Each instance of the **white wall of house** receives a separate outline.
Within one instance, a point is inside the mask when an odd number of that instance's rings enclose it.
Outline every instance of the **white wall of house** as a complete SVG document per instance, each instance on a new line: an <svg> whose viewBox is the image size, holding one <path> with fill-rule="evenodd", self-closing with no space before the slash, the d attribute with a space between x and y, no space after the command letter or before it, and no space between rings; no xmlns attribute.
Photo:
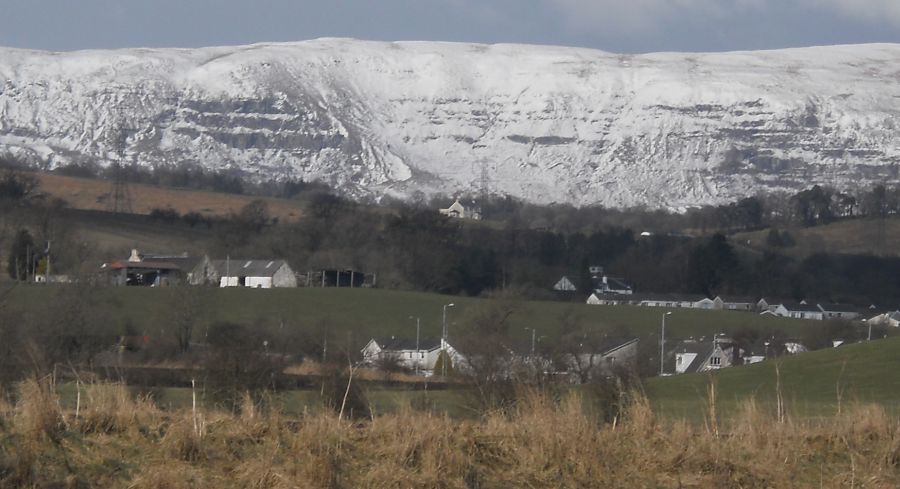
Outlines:
<svg viewBox="0 0 900 489"><path fill-rule="evenodd" d="M293 270L285 263L273 274L272 281L272 286L282 288L294 288L298 286L297 277Z"/></svg>
<svg viewBox="0 0 900 489"><path fill-rule="evenodd" d="M273 280L272 277L245 277L245 286L249 288L272 288L273 284Z"/></svg>
<svg viewBox="0 0 900 489"><path fill-rule="evenodd" d="M685 373L690 366L696 359L698 355L695 353L676 353L676 362L675 369L676 373L681 374Z"/></svg>
<svg viewBox="0 0 900 489"><path fill-rule="evenodd" d="M418 367L419 373L427 376L432 374L435 364L440 356L441 352L440 348L413 350L384 350L379 346L375 340L371 340L362 350L363 362L367 364L372 365L386 356L396 358L399 364L410 371L415 371ZM459 357L453 349L448 346L448 353L451 357L451 361L455 363Z"/></svg>

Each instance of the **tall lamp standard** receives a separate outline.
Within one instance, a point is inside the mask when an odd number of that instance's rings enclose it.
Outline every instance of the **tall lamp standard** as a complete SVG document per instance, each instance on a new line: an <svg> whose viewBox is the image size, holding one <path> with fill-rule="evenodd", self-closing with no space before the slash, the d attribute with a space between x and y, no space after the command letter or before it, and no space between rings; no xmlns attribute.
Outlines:
<svg viewBox="0 0 900 489"><path fill-rule="evenodd" d="M454 303L450 303L443 306L442 327L442 353L444 354L445 358L442 359L442 376L446 378L446 370L447 358L446 349L448 333L447 324L447 308L456 306Z"/></svg>
<svg viewBox="0 0 900 489"><path fill-rule="evenodd" d="M531 330L531 354L532 358L535 354L536 344L536 328L528 327L524 328L527 330Z"/></svg>
<svg viewBox="0 0 900 489"><path fill-rule="evenodd" d="M665 334L665 326L666 316L673 314L670 310L662 315L661 326L660 351L660 376L664 376L664 356Z"/></svg>
<svg viewBox="0 0 900 489"><path fill-rule="evenodd" d="M415 373L417 377L419 375L420 353L420 318L417 316L409 316L409 319L416 319L416 350L415 369Z"/></svg>

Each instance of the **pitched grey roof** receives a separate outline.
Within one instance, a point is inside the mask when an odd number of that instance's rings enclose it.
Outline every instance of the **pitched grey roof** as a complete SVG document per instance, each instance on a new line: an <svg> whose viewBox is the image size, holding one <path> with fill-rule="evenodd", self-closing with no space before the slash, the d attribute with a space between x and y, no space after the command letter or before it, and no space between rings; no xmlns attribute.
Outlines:
<svg viewBox="0 0 900 489"><path fill-rule="evenodd" d="M154 255L146 254L142 256L143 261L152 262L157 261L161 261L173 264L181 270L185 272L190 272L204 259L202 257L179 255L171 256L173 255Z"/></svg>
<svg viewBox="0 0 900 489"><path fill-rule="evenodd" d="M403 351L416 350L416 338L379 337L373 339L383 351ZM423 338L419 340L419 349L425 351L430 351L438 349L441 345L440 339L428 338Z"/></svg>
<svg viewBox="0 0 900 489"><path fill-rule="evenodd" d="M622 279L611 277L606 277L607 281L606 284L610 290L630 290L631 286L624 282L624 280Z"/></svg>
<svg viewBox="0 0 900 489"><path fill-rule="evenodd" d="M685 371L685 373L694 373L698 371L700 367L710 356L713 352L715 348L712 342L706 341L701 342L684 342L676 348L675 353L693 353L697 355L696 357Z"/></svg>
<svg viewBox="0 0 900 489"><path fill-rule="evenodd" d="M815 305L804 304L796 303L784 303L780 305L785 307L788 311L813 312L820 313L823 312Z"/></svg>
<svg viewBox="0 0 900 489"><path fill-rule="evenodd" d="M231 259L229 260L213 260L212 265L218 271L221 276L230 276L234 277L238 276L255 277L272 277L279 268L287 263L283 260L257 259L245 260Z"/></svg>
<svg viewBox="0 0 900 489"><path fill-rule="evenodd" d="M827 312L859 312L861 308L852 305L836 303L821 303L817 305L824 311ZM863 307L862 310L866 310Z"/></svg>

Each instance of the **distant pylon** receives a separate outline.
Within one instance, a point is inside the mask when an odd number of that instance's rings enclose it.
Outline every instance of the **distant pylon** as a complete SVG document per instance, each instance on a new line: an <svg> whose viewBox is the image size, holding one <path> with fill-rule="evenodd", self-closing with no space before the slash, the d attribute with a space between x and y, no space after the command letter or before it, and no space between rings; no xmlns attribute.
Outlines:
<svg viewBox="0 0 900 489"><path fill-rule="evenodd" d="M126 175L120 163L113 163L111 167L112 174L111 189L107 205L107 209L111 212L116 213L133 213L130 192Z"/></svg>
<svg viewBox="0 0 900 489"><path fill-rule="evenodd" d="M490 179L488 161L487 159L482 159L481 162L480 187L480 204L479 202L481 218L484 219L486 218L485 214L487 210L490 188L489 190L490 183Z"/></svg>

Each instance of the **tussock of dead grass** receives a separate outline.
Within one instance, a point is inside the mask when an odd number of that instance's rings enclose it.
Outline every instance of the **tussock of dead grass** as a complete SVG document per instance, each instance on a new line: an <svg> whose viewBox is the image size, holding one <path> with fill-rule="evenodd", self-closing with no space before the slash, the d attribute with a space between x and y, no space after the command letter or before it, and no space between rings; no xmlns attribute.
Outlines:
<svg viewBox="0 0 900 489"><path fill-rule="evenodd" d="M75 481L87 487L138 488L236 487L262 489L388 487L418 488L567 487L706 487L732 488L795 487L897 487L900 483L900 426L881 406L853 405L831 419L801 422L784 419L753 401L745 404L740 414L727 422L717 421L718 432L682 421L666 422L657 419L645 400L637 395L615 423L603 423L574 395L556 399L534 393L526 395L515 410L488 414L477 420L457 420L408 408L363 422L342 420L328 413L290 418L246 396L238 414L209 411L164 412L144 400L131 398L123 386L96 386L97 392L86 393L80 420L60 411L51 388L34 380L21 384L15 410L0 410L0 435L4 441L0 471L0 487L37 486Z"/></svg>

